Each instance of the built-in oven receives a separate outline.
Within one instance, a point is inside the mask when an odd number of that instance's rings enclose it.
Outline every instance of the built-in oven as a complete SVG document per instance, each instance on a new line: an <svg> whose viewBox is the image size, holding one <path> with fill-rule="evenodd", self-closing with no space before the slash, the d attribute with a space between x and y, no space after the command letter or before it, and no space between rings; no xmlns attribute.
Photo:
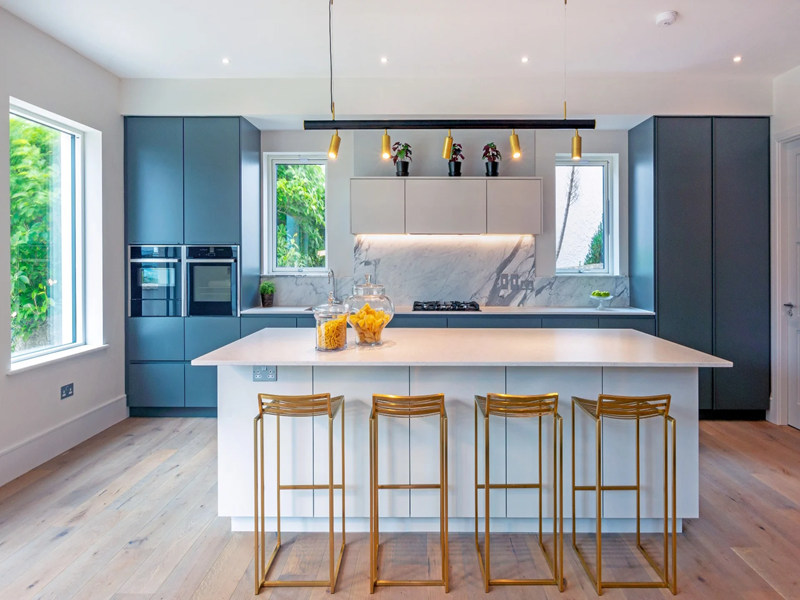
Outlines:
<svg viewBox="0 0 800 600"><path fill-rule="evenodd" d="M183 316L183 250L181 246L129 246L129 284L128 315L132 317L157 316Z"/></svg>
<svg viewBox="0 0 800 600"><path fill-rule="evenodd" d="M239 316L239 304L238 291L239 287L238 246L186 246L187 316Z"/></svg>

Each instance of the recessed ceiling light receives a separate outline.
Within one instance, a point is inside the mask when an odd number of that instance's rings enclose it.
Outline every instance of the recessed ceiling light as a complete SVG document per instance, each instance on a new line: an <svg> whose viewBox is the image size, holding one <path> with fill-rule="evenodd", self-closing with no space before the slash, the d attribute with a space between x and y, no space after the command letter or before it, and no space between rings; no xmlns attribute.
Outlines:
<svg viewBox="0 0 800 600"><path fill-rule="evenodd" d="M380 62L383 64L387 64L388 60L386 56L382 56L380 59Z"/></svg>
<svg viewBox="0 0 800 600"><path fill-rule="evenodd" d="M733 62L738 63L740 63L742 60L742 56L738 55L733 57Z"/></svg>
<svg viewBox="0 0 800 600"><path fill-rule="evenodd" d="M226 57L222 59L222 64L226 65L230 64L230 59Z"/></svg>
<svg viewBox="0 0 800 600"><path fill-rule="evenodd" d="M522 64L523 63L527 63L528 62L528 58L527 56L523 56L521 59Z"/></svg>

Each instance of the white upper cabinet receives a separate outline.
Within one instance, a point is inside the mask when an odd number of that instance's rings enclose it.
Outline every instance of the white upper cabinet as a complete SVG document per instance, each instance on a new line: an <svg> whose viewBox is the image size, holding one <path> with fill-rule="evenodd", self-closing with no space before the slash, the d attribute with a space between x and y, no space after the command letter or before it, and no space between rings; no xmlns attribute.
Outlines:
<svg viewBox="0 0 800 600"><path fill-rule="evenodd" d="M539 177L535 179L487 179L487 221L486 232L493 234L540 234L542 229L542 181Z"/></svg>
<svg viewBox="0 0 800 600"><path fill-rule="evenodd" d="M406 232L412 234L480 234L486 232L486 183L482 180L463 179L459 180L414 178L406 180Z"/></svg>
<svg viewBox="0 0 800 600"><path fill-rule="evenodd" d="M351 179L351 194L350 211L351 233L355 234L366 233L380 234L405 233L405 197L404 181L398 178L392 179Z"/></svg>
<svg viewBox="0 0 800 600"><path fill-rule="evenodd" d="M542 229L542 178L464 178L436 177L392 178L368 177L351 179L351 233L356 234L486 234L539 234Z"/></svg>

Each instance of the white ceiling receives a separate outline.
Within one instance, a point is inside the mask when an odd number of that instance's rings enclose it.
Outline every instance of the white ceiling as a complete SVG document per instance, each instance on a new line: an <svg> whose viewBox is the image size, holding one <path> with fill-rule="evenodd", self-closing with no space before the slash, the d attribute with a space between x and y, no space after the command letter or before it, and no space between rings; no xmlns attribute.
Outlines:
<svg viewBox="0 0 800 600"><path fill-rule="evenodd" d="M61 0L0 0L1 6L122 78L319 78L328 76L328 0ZM395 78L423 77L436 79L483 77L517 78L564 71L564 6L561 0L458 0L335 0L333 11L334 77ZM800 0L569 0L566 28L568 32L567 66L570 74L682 73L771 78L800 64ZM654 17L665 10L678 10L680 17L671 27L657 27ZM736 53L745 57L739 65L731 61ZM379 62L382 55L389 59L385 66ZM523 55L530 57L527 64L520 63ZM232 62L222 65L224 56Z"/></svg>

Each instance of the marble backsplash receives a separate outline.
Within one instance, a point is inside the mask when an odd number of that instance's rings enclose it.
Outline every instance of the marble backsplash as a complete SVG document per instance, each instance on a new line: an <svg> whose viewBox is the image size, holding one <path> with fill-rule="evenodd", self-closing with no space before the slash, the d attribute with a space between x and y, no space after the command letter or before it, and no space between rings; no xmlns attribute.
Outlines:
<svg viewBox="0 0 800 600"><path fill-rule="evenodd" d="M351 294L353 281L363 281L366 274L372 274L373 280L386 286L386 292L396 305L409 305L415 300L476 300L480 305L497 306L560 306L585 307L595 305L588 295L595 289L609 290L614 297L609 306L616 307L629 307L629 277L578 274L549 277L536 277L535 238L531 236L357 236L354 248L353 272L337 274L335 280L336 296L343 300ZM326 276L275 277L276 287L275 304L285 306L304 306L320 304L326 301L331 286Z"/></svg>

